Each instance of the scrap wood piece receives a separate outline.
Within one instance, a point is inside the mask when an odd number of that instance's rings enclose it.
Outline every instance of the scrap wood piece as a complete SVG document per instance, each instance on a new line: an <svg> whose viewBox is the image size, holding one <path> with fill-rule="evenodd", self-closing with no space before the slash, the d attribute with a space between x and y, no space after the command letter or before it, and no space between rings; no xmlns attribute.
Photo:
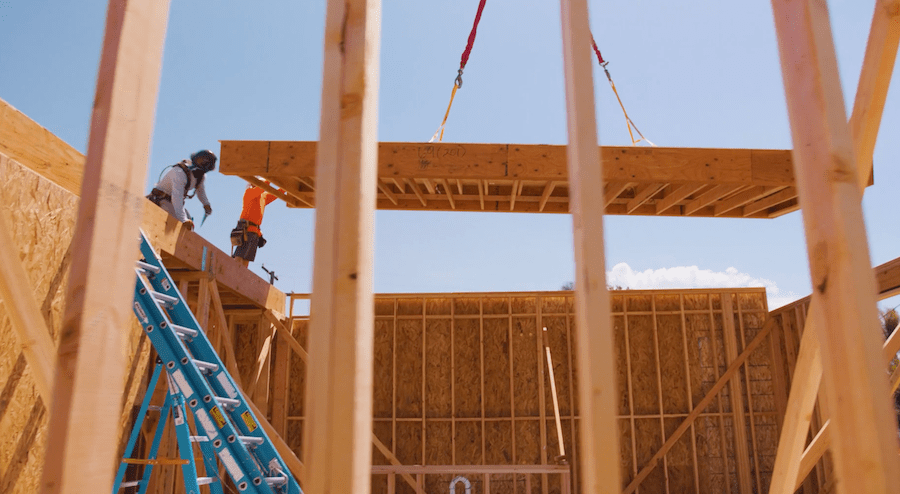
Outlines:
<svg viewBox="0 0 900 494"><path fill-rule="evenodd" d="M663 457L675 444L695 420L701 414L749 357L752 352L757 348L773 329L776 323L775 318L769 318L755 338L746 346L744 350L729 366L719 379L672 434L623 491L622 494L632 494L640 484L652 471Z"/></svg>

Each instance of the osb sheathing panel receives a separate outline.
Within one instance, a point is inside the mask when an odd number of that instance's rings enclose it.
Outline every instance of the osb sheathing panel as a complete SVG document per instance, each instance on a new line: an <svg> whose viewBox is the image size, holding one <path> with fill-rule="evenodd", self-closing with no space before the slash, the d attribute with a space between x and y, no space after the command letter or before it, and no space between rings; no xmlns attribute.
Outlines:
<svg viewBox="0 0 900 494"><path fill-rule="evenodd" d="M41 309L53 338L57 341L65 303L64 296L70 262L69 250L74 228L78 202L76 196L0 153L0 177L4 178L0 191L0 210L18 244L4 247L17 249L29 280L21 280L21 289L30 290ZM4 306L0 302L0 493L37 493L45 449L48 409L36 391L30 370L21 351ZM136 320L131 328L123 328L127 333L125 352L128 357L127 379L122 418L107 431L98 431L98 434L112 434L123 437L120 431L128 424L134 403L143 388L140 384L146 377L146 369L149 359L149 346Z"/></svg>
<svg viewBox="0 0 900 494"><path fill-rule="evenodd" d="M565 448L575 476L578 471L578 412L574 299L571 292L538 293L391 295L376 295L373 409L375 435L406 465L554 465L559 449L542 329L547 327ZM611 296L617 368L620 459L625 486L639 473L728 367L724 336L723 296L731 296L738 353L757 335L767 318L765 294L763 289L613 292ZM729 385L716 397L641 484L639 493L725 492L729 484L737 492L736 447L745 448L750 456L754 489L764 491L768 485L778 439L772 346L765 343L752 353L738 375L749 444L735 445ZM302 363L294 357L288 401L289 424L302 424ZM525 492L525 474L491 476L491 492ZM531 474L532 492L560 492L559 476ZM450 475L425 475L423 481L428 493L447 489ZM372 484L374 493L388 492L386 476L375 476ZM413 492L402 480L396 477L396 492ZM390 462L376 450L372 462L383 465ZM298 437L297 425L288 428L292 447ZM482 479L473 477L473 492L482 492Z"/></svg>

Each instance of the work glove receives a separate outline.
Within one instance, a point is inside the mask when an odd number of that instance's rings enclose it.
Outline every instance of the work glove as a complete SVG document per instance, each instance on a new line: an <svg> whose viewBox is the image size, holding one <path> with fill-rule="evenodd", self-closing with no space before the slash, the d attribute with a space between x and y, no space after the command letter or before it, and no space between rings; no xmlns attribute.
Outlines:
<svg viewBox="0 0 900 494"><path fill-rule="evenodd" d="M189 230L193 230L194 228L194 224L192 220L185 220L187 221L183 222L183 226Z"/></svg>
<svg viewBox="0 0 900 494"><path fill-rule="evenodd" d="M212 213L212 209L210 205L204 205L204 208L206 215L211 215Z"/></svg>

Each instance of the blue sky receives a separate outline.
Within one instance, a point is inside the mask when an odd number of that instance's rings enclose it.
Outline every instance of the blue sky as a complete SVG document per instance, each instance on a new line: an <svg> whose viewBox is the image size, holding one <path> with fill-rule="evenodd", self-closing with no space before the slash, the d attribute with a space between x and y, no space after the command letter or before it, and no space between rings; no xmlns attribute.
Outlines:
<svg viewBox="0 0 900 494"><path fill-rule="evenodd" d="M765 2L631 0L627 2L589 1L592 29L631 117L648 138L660 146L787 149L791 144L770 4ZM204 147L218 151L218 139L314 140L318 139L324 0L247 2L224 0L172 0L151 155L148 190L163 168ZM488 213L426 213L382 211L376 215L375 291L382 292L555 290L575 277L570 216ZM444 136L447 142L566 144L561 32L557 1L489 0ZM638 288L725 284L767 286L772 306L810 293L808 271L800 212L773 220L757 220L605 217L607 263L619 282ZM84 152L105 18L106 1L0 0L0 97ZM440 123L477 6L477 0L446 2L383 0L378 134L381 141L426 141ZM900 138L900 105L895 72L894 88L889 94L874 158L876 185L868 189L864 202L872 262L877 265L899 256L895 191L900 183ZM259 264L276 271L282 291L309 292L311 281L314 211L289 210L277 201L268 207L263 228L269 243L250 267L260 274ZM851 111L874 6L874 1L831 0L829 4L847 111ZM244 181L216 174L208 183L214 214L198 232L228 251L228 234L239 214ZM610 146L630 143L620 108L594 59L599 142ZM203 211L196 198L188 207L197 216Z"/></svg>

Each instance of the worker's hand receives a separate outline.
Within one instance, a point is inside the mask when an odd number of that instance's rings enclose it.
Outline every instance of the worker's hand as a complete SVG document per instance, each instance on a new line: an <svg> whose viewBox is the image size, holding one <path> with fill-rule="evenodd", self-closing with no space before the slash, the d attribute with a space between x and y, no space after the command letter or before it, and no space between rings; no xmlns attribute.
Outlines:
<svg viewBox="0 0 900 494"><path fill-rule="evenodd" d="M206 215L211 215L212 213L212 209L210 205L204 205L204 208Z"/></svg>
<svg viewBox="0 0 900 494"><path fill-rule="evenodd" d="M192 220L186 220L183 224L183 226L189 230L193 230L194 228L194 224Z"/></svg>

